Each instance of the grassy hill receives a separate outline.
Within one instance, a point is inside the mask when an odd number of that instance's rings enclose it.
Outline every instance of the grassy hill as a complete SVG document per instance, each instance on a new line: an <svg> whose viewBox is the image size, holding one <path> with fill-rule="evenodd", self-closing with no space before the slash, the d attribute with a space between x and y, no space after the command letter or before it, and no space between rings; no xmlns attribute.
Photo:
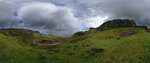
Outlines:
<svg viewBox="0 0 150 63"><path fill-rule="evenodd" d="M140 28L118 28L120 29L116 29L104 31L91 31L85 33L89 33L88 34L80 36L74 40L71 43L67 43L53 46L39 46L41 45L34 46L30 46L21 44L21 41L17 38L12 36L8 36L3 34L0 34L0 63L149 63L150 61L150 41L149 36L150 38L150 33L145 30L146 29ZM83 38L85 39L80 39Z"/></svg>
<svg viewBox="0 0 150 63"><path fill-rule="evenodd" d="M108 21L97 28L92 28L88 31L84 32L79 32L75 33L72 37L70 36L60 36L46 35L39 33L39 32L26 29L11 29L13 28L7 29L0 29L0 63L150 63L150 41L149 36L150 38L149 28L148 30L146 26L136 26L135 22L133 20L123 19L119 19L115 20L112 20ZM35 43L38 43L43 44L61 42L65 42L68 41L70 42L56 45L41 45Z"/></svg>

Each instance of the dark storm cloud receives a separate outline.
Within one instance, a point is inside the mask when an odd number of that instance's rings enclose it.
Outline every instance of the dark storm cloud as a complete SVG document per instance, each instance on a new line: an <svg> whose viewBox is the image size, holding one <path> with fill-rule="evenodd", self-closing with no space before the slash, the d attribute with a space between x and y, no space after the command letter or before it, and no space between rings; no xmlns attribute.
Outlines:
<svg viewBox="0 0 150 63"><path fill-rule="evenodd" d="M10 6L14 5L13 4L9 2L1 1L0 2L0 27L4 27L9 24L9 23L12 18L11 16L13 12L11 11L13 11L12 8L14 7L8 7Z"/></svg>
<svg viewBox="0 0 150 63"><path fill-rule="evenodd" d="M104 22L107 18L111 19L126 18L133 19L140 25L145 25L150 27L150 1L146 0L60 0L62 1L58 0L0 0L0 27L20 27L33 29L38 30L45 33L60 34L66 34L75 32L81 30L85 30L86 28L93 27L97 27ZM23 24L19 25L19 20L23 20Z"/></svg>

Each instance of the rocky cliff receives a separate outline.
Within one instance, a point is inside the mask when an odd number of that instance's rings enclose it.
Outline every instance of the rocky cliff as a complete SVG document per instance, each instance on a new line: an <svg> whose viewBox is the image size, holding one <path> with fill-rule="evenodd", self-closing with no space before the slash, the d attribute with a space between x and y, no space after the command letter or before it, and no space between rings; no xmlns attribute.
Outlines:
<svg viewBox="0 0 150 63"><path fill-rule="evenodd" d="M135 21L134 20L124 19L116 19L114 20L110 20L102 24L100 27L96 28L98 30L102 31L114 29L118 28L122 28L131 27L135 27L136 25Z"/></svg>

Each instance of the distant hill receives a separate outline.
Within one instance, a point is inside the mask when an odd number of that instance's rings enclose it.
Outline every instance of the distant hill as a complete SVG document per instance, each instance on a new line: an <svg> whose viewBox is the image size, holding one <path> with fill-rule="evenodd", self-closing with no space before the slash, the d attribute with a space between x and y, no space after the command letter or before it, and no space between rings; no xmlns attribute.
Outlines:
<svg viewBox="0 0 150 63"><path fill-rule="evenodd" d="M0 28L0 33L5 35L8 36L16 37L16 38L24 43L29 45L33 45L33 41L35 37L34 34L41 34L37 31L29 30L30 29L25 29L11 28L2 28L1 30Z"/></svg>
<svg viewBox="0 0 150 63"><path fill-rule="evenodd" d="M1 30L0 28L0 33L7 35L16 36L24 34L40 34L40 32L27 29L23 29L13 28L2 28Z"/></svg>

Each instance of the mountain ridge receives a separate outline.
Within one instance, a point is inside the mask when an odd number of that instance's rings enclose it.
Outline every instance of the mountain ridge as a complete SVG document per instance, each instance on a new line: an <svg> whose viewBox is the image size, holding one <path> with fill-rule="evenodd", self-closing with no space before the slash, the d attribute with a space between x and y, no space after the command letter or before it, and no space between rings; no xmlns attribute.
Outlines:
<svg viewBox="0 0 150 63"><path fill-rule="evenodd" d="M104 31L116 29L123 28L140 28L144 29L148 32L150 32L150 28L149 30L148 27L144 26L138 26L134 20L124 19L115 19L113 20L109 20L103 23L103 24L96 28L91 28L87 31L83 32L85 31L80 31L74 34L73 36L75 37L85 35L89 33L89 32L96 31Z"/></svg>

